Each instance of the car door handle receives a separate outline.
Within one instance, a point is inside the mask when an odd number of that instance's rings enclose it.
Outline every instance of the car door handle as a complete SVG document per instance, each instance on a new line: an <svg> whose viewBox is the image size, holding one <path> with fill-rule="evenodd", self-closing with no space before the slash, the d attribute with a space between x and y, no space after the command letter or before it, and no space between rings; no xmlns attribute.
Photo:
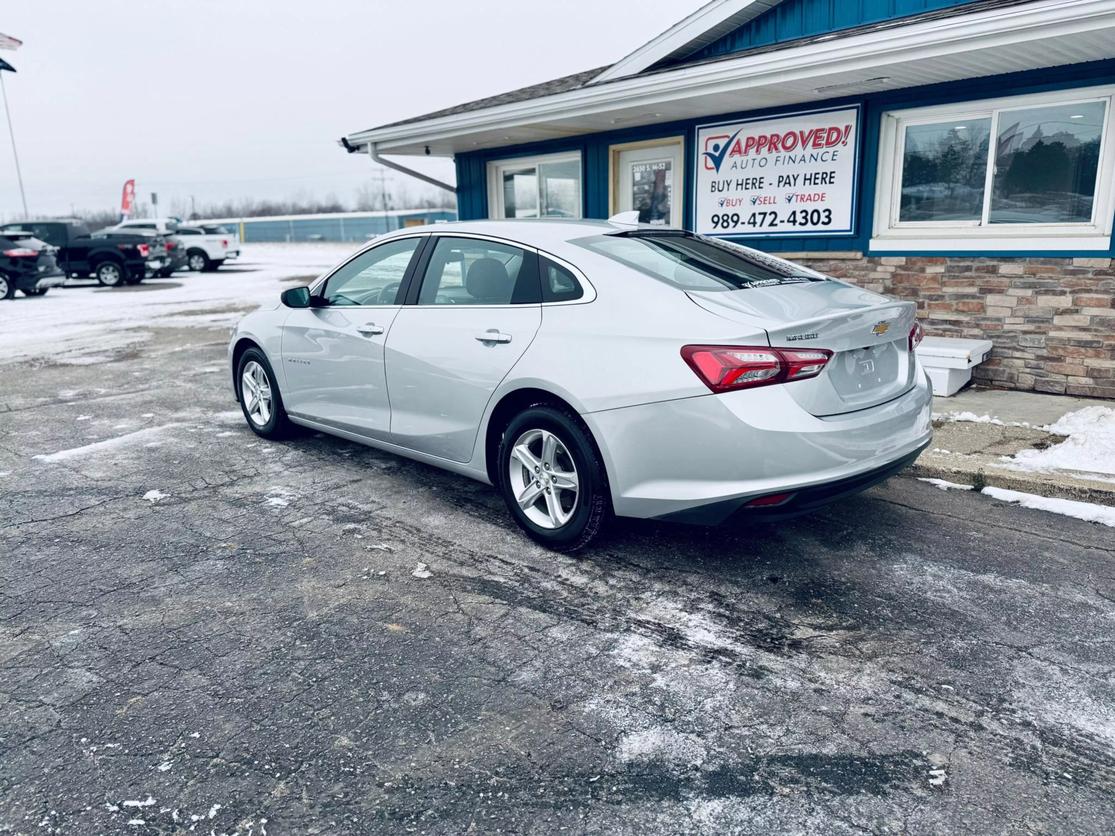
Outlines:
<svg viewBox="0 0 1115 836"><path fill-rule="evenodd" d="M495 329L490 329L475 336L475 340L488 343L510 343L513 337L509 334L505 334Z"/></svg>
<svg viewBox="0 0 1115 836"><path fill-rule="evenodd" d="M357 332L365 336L372 336L384 334L384 328L374 323L366 323L356 327Z"/></svg>

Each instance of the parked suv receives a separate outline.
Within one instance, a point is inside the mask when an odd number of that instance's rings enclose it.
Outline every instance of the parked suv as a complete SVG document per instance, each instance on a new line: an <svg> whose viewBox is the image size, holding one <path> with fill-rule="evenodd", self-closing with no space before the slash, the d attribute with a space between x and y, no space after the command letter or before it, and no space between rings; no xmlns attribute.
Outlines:
<svg viewBox="0 0 1115 836"><path fill-rule="evenodd" d="M54 220L20 222L0 225L0 236L15 231L25 231L55 248L55 258L66 277L94 277L103 285L112 287L140 282L148 275L166 266L165 246L154 246L151 237L131 232L118 232L110 236L98 233L94 236L82 221L73 219L52 219Z"/></svg>
<svg viewBox="0 0 1115 836"><path fill-rule="evenodd" d="M65 282L65 275L56 262L54 249L25 230L14 230L0 234L0 300L12 299L17 289L27 296L44 296L50 288L59 286Z"/></svg>
<svg viewBox="0 0 1115 836"><path fill-rule="evenodd" d="M176 234L183 244L185 248L187 266L194 271L210 271L218 269L228 258L238 256L238 250L230 251L231 239L228 233L209 232L201 226L180 226Z"/></svg>

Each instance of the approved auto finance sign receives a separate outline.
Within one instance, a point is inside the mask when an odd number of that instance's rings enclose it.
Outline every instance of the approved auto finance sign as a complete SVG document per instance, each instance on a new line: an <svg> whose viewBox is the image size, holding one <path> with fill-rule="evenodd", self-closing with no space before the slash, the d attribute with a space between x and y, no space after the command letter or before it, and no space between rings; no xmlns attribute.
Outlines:
<svg viewBox="0 0 1115 836"><path fill-rule="evenodd" d="M859 108L852 108L796 114L749 121L698 126L696 135L695 232L720 236L823 235L853 233L857 173Z"/></svg>

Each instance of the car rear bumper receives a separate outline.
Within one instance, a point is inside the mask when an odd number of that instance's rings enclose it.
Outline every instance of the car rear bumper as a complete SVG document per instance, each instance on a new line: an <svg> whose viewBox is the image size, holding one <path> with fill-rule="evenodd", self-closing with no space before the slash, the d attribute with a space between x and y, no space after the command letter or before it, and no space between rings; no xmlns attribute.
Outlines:
<svg viewBox="0 0 1115 836"><path fill-rule="evenodd" d="M65 283L66 275L59 270L52 273L39 275L34 283L34 290L40 290L61 286Z"/></svg>
<svg viewBox="0 0 1115 836"><path fill-rule="evenodd" d="M599 442L609 475L614 509L618 515L716 524L727 520L756 498L783 493L794 494L781 504L761 510L746 508L746 513L770 517L796 514L866 488L912 462L931 440L931 386L919 367L917 384L898 398L884 404L844 415L820 418L803 411L787 390L788 384L726 394L694 397L583 415Z"/></svg>

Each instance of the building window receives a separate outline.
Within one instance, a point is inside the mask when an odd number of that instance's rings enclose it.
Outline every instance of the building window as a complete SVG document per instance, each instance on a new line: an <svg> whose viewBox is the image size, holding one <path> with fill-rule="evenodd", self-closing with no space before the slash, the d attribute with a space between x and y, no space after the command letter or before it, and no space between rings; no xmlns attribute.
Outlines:
<svg viewBox="0 0 1115 836"><path fill-rule="evenodd" d="M520 158L488 163L490 217L495 219L512 218L582 218L582 170L580 152Z"/></svg>
<svg viewBox="0 0 1115 836"><path fill-rule="evenodd" d="M875 234L870 246L876 250L1035 250L1109 249L1112 229L1113 200L1112 87L890 112L883 116L877 191Z"/></svg>

